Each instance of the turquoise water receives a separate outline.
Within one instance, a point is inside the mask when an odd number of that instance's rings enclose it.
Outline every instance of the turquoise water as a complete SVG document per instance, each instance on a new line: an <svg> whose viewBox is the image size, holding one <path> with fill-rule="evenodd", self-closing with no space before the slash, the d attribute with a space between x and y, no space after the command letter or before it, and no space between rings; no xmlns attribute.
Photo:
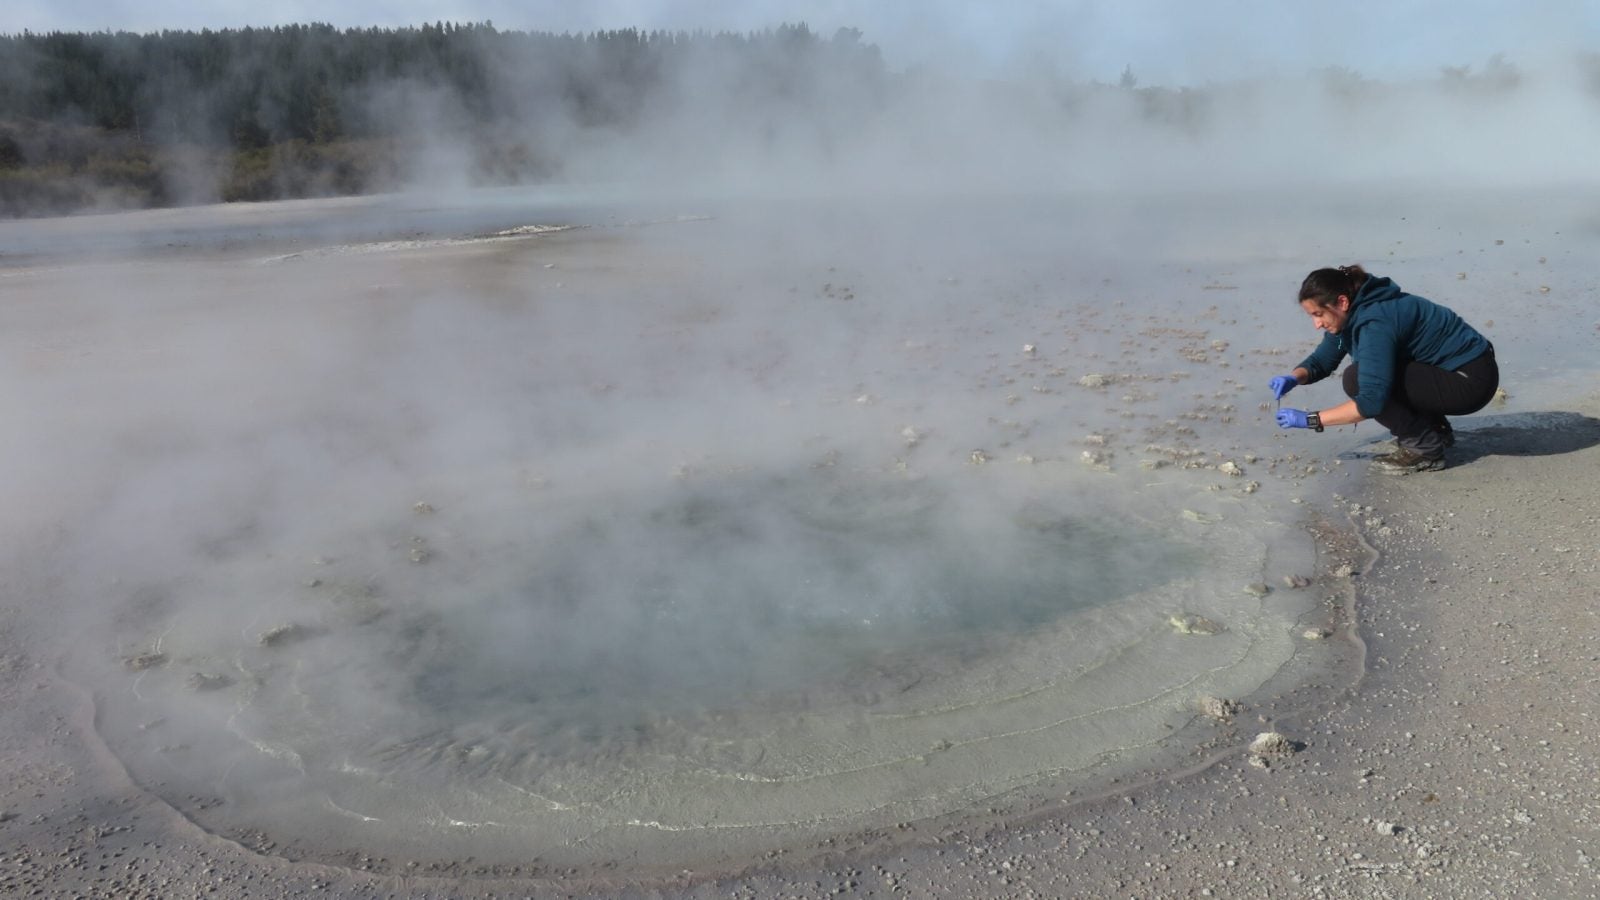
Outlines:
<svg viewBox="0 0 1600 900"><path fill-rule="evenodd" d="M866 478L809 470L799 474L752 473L690 480L646 496L587 495L577 509L554 511L549 520L490 527L470 519L453 523L455 532L505 534L505 546L472 562L501 571L498 590L457 600L438 637L403 662L414 702L443 718L520 717L534 730L601 743L667 717L745 706L797 706L810 693L865 695L936 677L1072 612L1156 588L1195 564L1198 553L1139 523L1072 517L1067 503L1035 499L1013 509L974 502L934 479Z"/></svg>

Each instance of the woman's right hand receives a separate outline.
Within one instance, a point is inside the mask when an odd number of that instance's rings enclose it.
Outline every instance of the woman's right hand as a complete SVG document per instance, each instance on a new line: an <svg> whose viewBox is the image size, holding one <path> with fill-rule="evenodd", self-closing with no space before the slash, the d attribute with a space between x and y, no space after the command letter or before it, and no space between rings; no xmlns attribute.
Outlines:
<svg viewBox="0 0 1600 900"><path fill-rule="evenodd" d="M1275 399L1280 399L1286 394L1299 384L1298 380L1295 375L1291 374L1275 376L1270 383L1270 387L1274 394Z"/></svg>

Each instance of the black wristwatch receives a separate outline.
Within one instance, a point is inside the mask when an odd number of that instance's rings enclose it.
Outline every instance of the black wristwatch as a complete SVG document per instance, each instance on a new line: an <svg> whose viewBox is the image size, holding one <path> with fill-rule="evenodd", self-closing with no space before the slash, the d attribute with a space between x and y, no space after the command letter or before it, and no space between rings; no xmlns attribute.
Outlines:
<svg viewBox="0 0 1600 900"><path fill-rule="evenodd" d="M1320 433L1325 430L1319 412L1309 412L1307 416L1307 425L1316 432Z"/></svg>

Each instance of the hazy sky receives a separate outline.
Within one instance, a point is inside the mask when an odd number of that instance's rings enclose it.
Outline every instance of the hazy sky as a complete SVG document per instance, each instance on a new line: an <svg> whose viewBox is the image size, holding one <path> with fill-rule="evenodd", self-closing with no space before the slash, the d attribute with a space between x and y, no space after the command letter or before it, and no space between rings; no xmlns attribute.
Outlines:
<svg viewBox="0 0 1600 900"><path fill-rule="evenodd" d="M1115 79L1130 64L1143 83L1188 83L1274 73L1291 74L1338 64L1372 77L1390 78L1432 74L1442 65L1480 65L1496 52L1525 67L1580 49L1600 52L1600 0L1357 0L1317 5L1265 0L1010 0L988 4L958 0L459 0L444 2L350 0L337 5L301 0L261 3L242 0L13 0L0 15L0 31L193 29L324 21L340 26L399 25L439 20L492 22L505 29L576 31L620 27L747 30L800 20L827 34L841 26L857 27L884 49L892 65L905 66L958 49L973 52L992 66L1046 67L1075 78Z"/></svg>

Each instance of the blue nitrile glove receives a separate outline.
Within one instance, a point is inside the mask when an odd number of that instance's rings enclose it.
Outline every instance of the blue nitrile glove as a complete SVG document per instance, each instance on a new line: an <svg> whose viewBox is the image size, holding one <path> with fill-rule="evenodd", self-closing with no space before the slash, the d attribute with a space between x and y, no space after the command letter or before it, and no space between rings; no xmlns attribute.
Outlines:
<svg viewBox="0 0 1600 900"><path fill-rule="evenodd" d="M1298 409L1284 408L1276 411L1276 421L1280 428L1309 428L1308 413Z"/></svg>
<svg viewBox="0 0 1600 900"><path fill-rule="evenodd" d="M1299 384L1294 374L1275 376L1270 382L1270 389L1273 391L1275 399L1280 399L1292 390Z"/></svg>

